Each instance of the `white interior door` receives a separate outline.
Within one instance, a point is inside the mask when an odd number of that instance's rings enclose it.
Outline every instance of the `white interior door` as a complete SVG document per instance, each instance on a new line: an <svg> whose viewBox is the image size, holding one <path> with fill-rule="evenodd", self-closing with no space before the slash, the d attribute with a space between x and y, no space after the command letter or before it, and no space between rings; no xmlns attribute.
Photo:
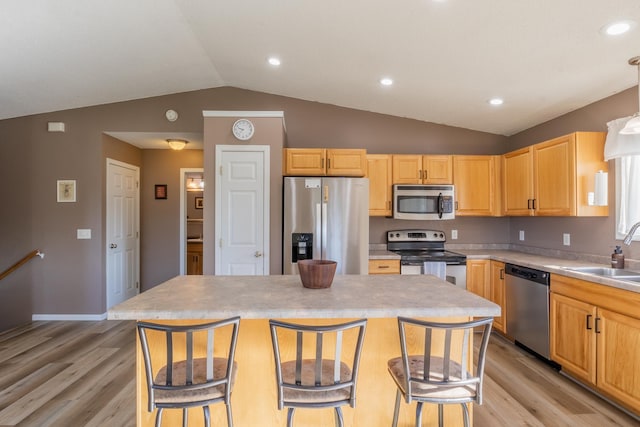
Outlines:
<svg viewBox="0 0 640 427"><path fill-rule="evenodd" d="M107 309L138 294L139 290L139 167L130 165L107 158L106 219L106 238L107 250L106 263Z"/></svg>
<svg viewBox="0 0 640 427"><path fill-rule="evenodd" d="M215 275L269 275L269 174L270 146L227 146L217 145L216 150L216 195L215 232L216 236Z"/></svg>

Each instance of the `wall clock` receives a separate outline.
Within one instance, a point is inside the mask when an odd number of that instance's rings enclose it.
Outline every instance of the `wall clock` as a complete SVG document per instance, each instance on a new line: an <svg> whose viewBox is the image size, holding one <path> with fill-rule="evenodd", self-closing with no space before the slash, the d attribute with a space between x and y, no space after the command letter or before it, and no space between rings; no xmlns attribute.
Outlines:
<svg viewBox="0 0 640 427"><path fill-rule="evenodd" d="M233 123L232 129L233 135L238 139L244 141L249 140L253 136L254 132L254 125L250 120L242 118Z"/></svg>

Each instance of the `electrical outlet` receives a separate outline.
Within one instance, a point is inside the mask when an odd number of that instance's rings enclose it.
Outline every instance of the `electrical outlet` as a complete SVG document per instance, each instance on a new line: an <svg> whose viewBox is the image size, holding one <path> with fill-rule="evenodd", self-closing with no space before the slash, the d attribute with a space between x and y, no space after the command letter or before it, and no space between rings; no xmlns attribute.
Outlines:
<svg viewBox="0 0 640 427"><path fill-rule="evenodd" d="M570 246L570 234L568 233L563 233L563 245L568 246Z"/></svg>
<svg viewBox="0 0 640 427"><path fill-rule="evenodd" d="M454 230L456 229L452 230L451 231L451 239L453 240L458 239L458 230Z"/></svg>
<svg viewBox="0 0 640 427"><path fill-rule="evenodd" d="M525 234L524 230L520 230L519 233L519 239L520 241L524 241L525 239Z"/></svg>

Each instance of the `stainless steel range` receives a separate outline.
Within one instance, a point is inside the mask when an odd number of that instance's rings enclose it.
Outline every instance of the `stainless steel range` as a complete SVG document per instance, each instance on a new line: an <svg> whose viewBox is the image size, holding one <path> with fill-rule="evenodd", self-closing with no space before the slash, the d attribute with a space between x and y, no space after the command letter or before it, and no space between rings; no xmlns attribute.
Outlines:
<svg viewBox="0 0 640 427"><path fill-rule="evenodd" d="M409 230L395 230L387 232L387 250L399 254L401 258L401 274L434 274L466 290L466 255L446 250L444 246L446 239L445 232L437 230L411 229Z"/></svg>

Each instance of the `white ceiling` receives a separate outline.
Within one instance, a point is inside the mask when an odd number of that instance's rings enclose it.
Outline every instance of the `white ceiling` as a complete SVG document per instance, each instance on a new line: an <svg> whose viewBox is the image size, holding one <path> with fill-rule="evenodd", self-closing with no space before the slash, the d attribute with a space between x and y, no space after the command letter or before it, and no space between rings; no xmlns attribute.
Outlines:
<svg viewBox="0 0 640 427"><path fill-rule="evenodd" d="M0 7L0 119L200 89L225 85L506 135L510 135L636 85L639 73L626 62L640 53L640 0L631 0L295 0L29 0L2 0ZM604 37L599 31L604 24L621 19L630 19L639 24L624 36ZM276 69L265 63L269 55L281 57L282 65ZM497 95L506 101L501 107L489 107L487 100ZM381 87L377 80L386 75L396 80L392 87Z"/></svg>

